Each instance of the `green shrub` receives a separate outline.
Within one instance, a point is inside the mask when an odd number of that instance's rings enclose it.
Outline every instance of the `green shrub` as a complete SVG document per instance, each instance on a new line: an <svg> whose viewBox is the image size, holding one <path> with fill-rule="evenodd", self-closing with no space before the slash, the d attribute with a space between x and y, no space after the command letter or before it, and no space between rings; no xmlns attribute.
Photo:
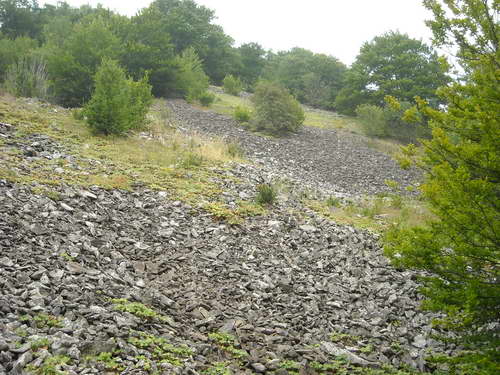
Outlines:
<svg viewBox="0 0 500 375"><path fill-rule="evenodd" d="M214 94L207 91L206 91L200 95L198 99L201 105L207 107L208 107L214 102L216 98Z"/></svg>
<svg viewBox="0 0 500 375"><path fill-rule="evenodd" d="M299 102L285 89L277 84L263 81L258 84L252 99L255 106L255 117L254 121L256 129L273 134L281 134L296 131L302 126L305 119L304 112Z"/></svg>
<svg viewBox="0 0 500 375"><path fill-rule="evenodd" d="M177 64L178 70L176 78L177 93L181 95L189 102L199 100L206 92L209 86L209 79L204 71L202 62L193 48L187 48L181 55L176 57L175 62Z"/></svg>
<svg viewBox="0 0 500 375"><path fill-rule="evenodd" d="M49 85L45 62L40 56L31 54L23 57L8 67L4 83L5 89L13 95L17 96L47 99L48 95Z"/></svg>
<svg viewBox="0 0 500 375"><path fill-rule="evenodd" d="M124 70L120 67L116 61L109 59L103 59L102 63L95 76L95 89L90 100L85 106L83 112L86 117L88 123L96 132L106 134L123 134L129 130L139 128L145 121L146 115L152 102L151 88L147 82L147 76L140 81L136 82L126 77Z"/></svg>
<svg viewBox="0 0 500 375"><path fill-rule="evenodd" d="M232 95L237 96L239 95L243 88L243 85L240 79L232 75L228 75L224 78L223 83L223 91L228 94Z"/></svg>
<svg viewBox="0 0 500 375"><path fill-rule="evenodd" d="M269 204L273 204L276 200L277 196L277 192L273 185L269 184L261 184L257 186L257 191L256 202L261 205Z"/></svg>
<svg viewBox="0 0 500 375"><path fill-rule="evenodd" d="M384 109L378 106L373 105L369 104L361 104L356 109L357 118L362 126L363 132L368 136L383 137L387 135L387 124Z"/></svg>
<svg viewBox="0 0 500 375"><path fill-rule="evenodd" d="M251 117L251 112L249 108L247 107L241 106L237 106L235 109L234 113L234 117L239 123L249 122Z"/></svg>
<svg viewBox="0 0 500 375"><path fill-rule="evenodd" d="M356 114L365 134L374 137L386 137L398 140L407 143L417 143L419 138L428 137L430 132L429 128L421 118L413 122L405 121L405 112L412 106L407 102L399 103L393 98L388 96L386 99L386 105L382 107L369 104L362 104L356 108Z"/></svg>

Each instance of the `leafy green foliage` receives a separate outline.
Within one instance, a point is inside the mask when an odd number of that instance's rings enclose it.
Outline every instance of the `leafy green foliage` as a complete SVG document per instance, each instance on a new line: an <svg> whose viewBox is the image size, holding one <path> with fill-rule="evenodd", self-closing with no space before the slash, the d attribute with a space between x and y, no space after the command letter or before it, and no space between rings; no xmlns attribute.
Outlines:
<svg viewBox="0 0 500 375"><path fill-rule="evenodd" d="M305 119L305 114L299 102L283 88L276 84L263 81L258 84L256 88L255 93L252 98L255 108L254 124L258 130L274 134L283 134L289 132L297 131L302 126Z"/></svg>
<svg viewBox="0 0 500 375"><path fill-rule="evenodd" d="M139 128L145 121L146 115L152 102L151 88L147 83L147 76L138 82L126 78L125 72L115 61L108 59L104 59L95 77L95 90L90 101L85 106L83 111L88 123L96 132L106 134L123 134L129 130Z"/></svg>
<svg viewBox="0 0 500 375"><path fill-rule="evenodd" d="M99 67L103 58L117 59L120 48L120 42L103 19L97 18L84 23L77 24L72 28L72 32L65 38L61 46L51 41L44 48L47 61L47 68L53 84L55 97L59 103L69 107L76 107L80 106L90 99L94 86L93 78Z"/></svg>
<svg viewBox="0 0 500 375"><path fill-rule="evenodd" d="M387 125L383 108L375 105L367 104L361 104L356 109L356 114L359 121L363 128L364 133L369 136L377 136L382 137L387 135Z"/></svg>
<svg viewBox="0 0 500 375"><path fill-rule="evenodd" d="M216 96L212 93L208 91L203 92L198 99L201 105L205 107L209 107L212 103L213 104L216 98Z"/></svg>
<svg viewBox="0 0 500 375"><path fill-rule="evenodd" d="M2 0L0 3L0 32L13 39L22 36L26 36L34 38L39 35L41 28L40 16L35 11L38 7L38 2L35 0Z"/></svg>
<svg viewBox="0 0 500 375"><path fill-rule="evenodd" d="M227 352L232 356L237 359L242 359L248 357L248 353L241 349L236 348L237 343L235 337L227 333L213 332L208 335L209 339L216 343L220 348Z"/></svg>
<svg viewBox="0 0 500 375"><path fill-rule="evenodd" d="M256 202L261 205L272 204L275 202L278 194L274 186L270 184L261 184L257 186L257 191Z"/></svg>
<svg viewBox="0 0 500 375"><path fill-rule="evenodd" d="M374 137L386 137L396 139L408 143L412 142L417 143L419 138L425 137L429 137L430 130L419 115L411 120L413 121L407 121L406 112L412 106L408 103L398 103L393 97L386 96L386 104L382 107L369 104L362 104L356 108L356 114L359 121L365 134Z"/></svg>
<svg viewBox="0 0 500 375"><path fill-rule="evenodd" d="M243 123L249 122L251 118L251 110L247 107L241 106L237 106L234 111L234 117L238 122Z"/></svg>
<svg viewBox="0 0 500 375"><path fill-rule="evenodd" d="M266 65L266 52L258 43L247 43L240 46L238 50L240 65L238 69L238 75L246 85L248 89L253 87L261 75Z"/></svg>
<svg viewBox="0 0 500 375"><path fill-rule="evenodd" d="M113 26L116 31L115 34L119 36L125 46L120 52L119 59L122 65L135 80L142 78L146 73L149 73L149 82L152 87L152 93L157 97L163 97L174 94L176 90L175 74L177 67L174 62L175 52L168 29L168 25L163 22L161 13L155 8L151 9L141 10L138 15L129 19L117 19Z"/></svg>
<svg viewBox="0 0 500 375"><path fill-rule="evenodd" d="M32 365L28 365L27 368L32 374L39 375L65 375L66 371L61 371L61 366L68 364L70 361L70 357L62 355L58 355L56 356L50 356L46 358L43 362L41 366L36 367Z"/></svg>
<svg viewBox="0 0 500 375"><path fill-rule="evenodd" d="M239 95L243 88L243 86L241 80L237 77L232 76L234 75L228 75L224 78L223 83L223 91L228 94L232 95L237 96Z"/></svg>
<svg viewBox="0 0 500 375"><path fill-rule="evenodd" d="M498 361L500 306L499 262L500 244L498 237L500 230L500 129L498 121L500 110L500 84L497 73L500 63L498 38L500 27L490 15L500 12L499 3L468 0L449 2L426 0L425 4L434 14L434 20L429 22L438 45L457 45L460 61L466 72L466 79L439 90L439 94L448 104L446 112L433 109L425 100L419 99L417 105L419 112L430 118L433 131L432 139L424 142L423 154L417 153L414 147L406 147L405 155L426 172L426 179L420 190L431 206L436 219L425 226L409 229L396 228L387 234L385 249L395 264L428 271L429 275L424 280L425 307L447 314L439 324L460 334L459 344L468 350L448 362L455 373L496 374L499 370Z"/></svg>
<svg viewBox="0 0 500 375"><path fill-rule="evenodd" d="M29 97L34 98L47 99L49 90L49 84L45 62L41 56L33 54L29 55L25 55L7 69L5 81L4 85L7 91L16 96Z"/></svg>
<svg viewBox="0 0 500 375"><path fill-rule="evenodd" d="M181 53L182 54L175 59L178 69L176 80L177 88L177 92L187 99L189 101L197 100L205 93L209 85L209 79L203 70L202 62L193 48L189 48Z"/></svg>
<svg viewBox="0 0 500 375"><path fill-rule="evenodd" d="M50 347L51 343L51 341L47 338L42 338L31 342L31 350L36 351L39 349L43 348L47 348Z"/></svg>
<svg viewBox="0 0 500 375"><path fill-rule="evenodd" d="M59 328L63 327L63 325L60 319L54 316L45 314L37 314L33 319L34 322L36 327L41 329L54 327Z"/></svg>
<svg viewBox="0 0 500 375"><path fill-rule="evenodd" d="M193 355L193 351L188 346L175 346L170 343L164 338L155 336L142 332L138 332L133 336L129 337L128 342L138 348L147 350L152 353L152 359L157 361L170 363L175 366L180 366L185 358L188 358Z"/></svg>
<svg viewBox="0 0 500 375"><path fill-rule="evenodd" d="M219 83L235 64L237 57L236 51L232 49L233 39L224 33L221 27L212 23L215 17L214 11L196 3L194 0L156 0L149 5L143 12L153 12L159 15L158 19L162 28L170 37L170 41L173 45L176 53L179 54L191 47L203 62L202 67L214 82ZM144 18L148 20L149 16Z"/></svg>
<svg viewBox="0 0 500 375"><path fill-rule="evenodd" d="M407 35L396 32L389 32L366 43L361 47L360 52L345 78L345 85L339 93L335 103L336 110L345 114L353 114L358 105L363 104L383 105L385 96L390 95L401 101L411 102L415 96L420 96L435 104L439 102L435 92L438 87L446 83L450 80L442 71L438 56L431 48L420 41L411 38Z"/></svg>

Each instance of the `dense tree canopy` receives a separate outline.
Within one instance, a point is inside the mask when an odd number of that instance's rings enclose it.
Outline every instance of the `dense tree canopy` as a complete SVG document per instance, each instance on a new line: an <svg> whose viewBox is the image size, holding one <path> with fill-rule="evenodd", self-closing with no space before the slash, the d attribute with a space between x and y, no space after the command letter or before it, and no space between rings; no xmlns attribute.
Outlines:
<svg viewBox="0 0 500 375"><path fill-rule="evenodd" d="M0 3L0 31L5 35L11 38L26 36L33 38L38 37L41 31L41 21L38 3L36 0L2 0Z"/></svg>
<svg viewBox="0 0 500 375"><path fill-rule="evenodd" d="M435 110L423 99L418 100L419 110L431 119L433 138L423 143L424 155L417 154L412 146L404 151L424 170L427 179L421 189L431 206L436 219L423 227L411 229L396 229L388 235L386 249L398 264L429 271L423 291L427 297L426 307L446 313L445 327L460 332L459 344L470 351L455 358L453 366L461 369L463 374L499 374L500 278L500 75L499 23L500 2L484 0L467 0L451 1L425 0L425 5L434 13L434 19L429 22L438 45L451 45L458 49L458 58L466 74L461 80L439 90L439 94L447 103L446 111Z"/></svg>
<svg viewBox="0 0 500 375"><path fill-rule="evenodd" d="M239 56L241 65L238 70L239 75L241 79L247 86L251 86L255 84L261 75L264 68L266 64L266 51L262 47L262 46L256 43L248 43L241 45L238 49Z"/></svg>
<svg viewBox="0 0 500 375"><path fill-rule="evenodd" d="M376 37L370 42L365 43L361 48L360 52L346 77L345 86L336 99L336 108L343 113L352 114L357 106L361 104L367 104L382 105L386 95L390 95L402 101L412 101L416 95L435 103L438 99L435 93L437 88L448 82L448 78L442 71L437 54L428 46L422 42L411 38L407 35L396 32L390 32L381 36Z"/></svg>
<svg viewBox="0 0 500 375"><path fill-rule="evenodd" d="M224 33L220 26L213 24L215 16L214 11L199 5L194 0L156 0L147 8L142 11L142 15L147 19L150 17L163 23L162 29L168 34L177 54L190 47L194 49L204 63L205 71L214 82L220 83L227 73L236 62L236 52L232 49L233 39Z"/></svg>

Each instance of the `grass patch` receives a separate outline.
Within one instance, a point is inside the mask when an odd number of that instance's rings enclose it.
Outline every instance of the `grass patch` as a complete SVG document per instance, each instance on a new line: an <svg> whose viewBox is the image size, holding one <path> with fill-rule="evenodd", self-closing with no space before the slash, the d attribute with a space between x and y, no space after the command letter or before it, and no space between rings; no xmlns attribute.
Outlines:
<svg viewBox="0 0 500 375"><path fill-rule="evenodd" d="M231 207L224 203L220 202L208 202L203 205L203 208L214 216L216 219L225 221L230 224L236 225L237 224L242 224L247 217L251 217L265 215L268 211L260 205L252 202L242 201L238 201L236 207Z"/></svg>
<svg viewBox="0 0 500 375"><path fill-rule="evenodd" d="M423 224L434 217L425 203L415 198L406 197L399 194L391 193L377 196L373 196L361 198L354 201L349 201L345 202L335 201L333 205L329 197L326 201L321 201L309 199L304 199L303 203L308 207L317 213L339 224L345 224L362 229L366 229L378 232L382 232L394 226L411 227L425 225Z"/></svg>

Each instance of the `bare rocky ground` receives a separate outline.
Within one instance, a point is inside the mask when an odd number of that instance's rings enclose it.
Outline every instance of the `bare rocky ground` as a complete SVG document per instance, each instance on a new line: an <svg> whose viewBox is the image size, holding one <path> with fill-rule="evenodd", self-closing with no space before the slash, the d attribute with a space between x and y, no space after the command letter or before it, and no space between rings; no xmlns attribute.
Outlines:
<svg viewBox="0 0 500 375"><path fill-rule="evenodd" d="M332 223L315 215L294 200L281 201L265 216L248 218L244 225L230 225L215 219L207 212L173 199L169 192L138 188L133 192L61 185L50 187L50 193L0 178L0 374L93 374L242 374L246 373L291 374L361 374L364 368L378 369L385 364L425 369L427 352L445 350L430 337L434 332L430 325L432 315L420 311L415 273L393 269L382 254L376 235ZM64 159L70 164L75 160L64 147L42 134L13 139L13 127L0 124L0 135L5 147L18 150L27 160ZM259 167L234 164L232 169L218 171L228 202L254 194L256 181L266 178ZM192 110L194 118L205 122L208 129L219 124L218 115ZM266 141L264 149L285 146L277 141ZM238 177L242 182L238 186L224 181L228 177ZM181 102L176 102L173 109L180 118L179 107L191 111ZM55 372L42 372L54 364ZM377 374L397 373L381 369Z"/></svg>
<svg viewBox="0 0 500 375"><path fill-rule="evenodd" d="M272 170L280 178L284 177L300 184L309 186L315 189L345 195L374 194L389 190L384 181L389 180L397 181L403 188L418 180L417 172L402 170L392 158L385 154L366 146L362 136L342 131L305 127L295 134L280 138L264 137L250 132L241 127L235 120L227 116L194 107L182 100L170 100L168 105L179 124L186 129L211 136L215 135L240 144L246 156L258 164Z"/></svg>

